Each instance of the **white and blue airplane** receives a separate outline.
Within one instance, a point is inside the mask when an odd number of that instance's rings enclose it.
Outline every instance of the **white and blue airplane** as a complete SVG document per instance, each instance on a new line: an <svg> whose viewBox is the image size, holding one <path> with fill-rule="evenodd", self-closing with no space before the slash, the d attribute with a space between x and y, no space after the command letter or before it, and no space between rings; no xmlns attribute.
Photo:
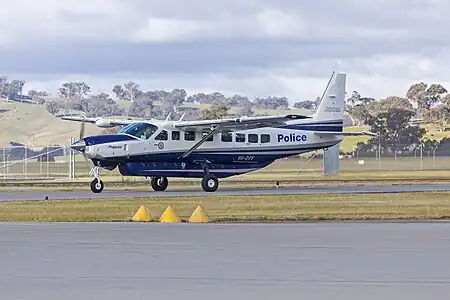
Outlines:
<svg viewBox="0 0 450 300"><path fill-rule="evenodd" d="M183 121L183 117L176 121L162 120L151 120L139 121L67 116L61 119L82 122L82 133L84 129L84 122L93 123L100 127L126 126L116 134L110 134L85 137L72 144L71 148L82 153L84 157L92 162L92 171L94 177L90 186L93 193L100 193L104 186L99 174L100 168L111 171L117 168L122 176L134 176L151 177L151 187L156 191L165 191L168 185L168 177L202 178L201 185L205 192L215 192L219 184L219 179L250 172L266 167L278 159L331 147L341 142L345 136L366 135L375 135L367 132L343 132L346 75L333 73L315 113L312 117L292 114L273 116L245 117L211 120Z"/></svg>

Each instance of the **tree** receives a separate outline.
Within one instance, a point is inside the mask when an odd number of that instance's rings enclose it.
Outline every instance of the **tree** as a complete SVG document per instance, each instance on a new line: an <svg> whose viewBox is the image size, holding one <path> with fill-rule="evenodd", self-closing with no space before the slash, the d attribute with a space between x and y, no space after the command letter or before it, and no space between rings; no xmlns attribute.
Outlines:
<svg viewBox="0 0 450 300"><path fill-rule="evenodd" d="M416 104L419 110L422 111L430 109L434 105L438 103L442 99L443 94L447 93L447 90L440 84L432 84L429 86L423 82L421 82L412 85L408 90L406 94L406 97Z"/></svg>
<svg viewBox="0 0 450 300"><path fill-rule="evenodd" d="M225 118L223 117L227 116L230 108L225 104L221 103L223 104L215 104L210 107L211 108L206 108L201 111L201 119L205 120L218 119Z"/></svg>
<svg viewBox="0 0 450 300"><path fill-rule="evenodd" d="M304 109L311 110L315 109L316 106L314 101L308 100L304 101L299 101L295 103L294 104L294 108L300 109Z"/></svg>
<svg viewBox="0 0 450 300"><path fill-rule="evenodd" d="M130 116L141 117L150 118L154 116L155 114L155 108L153 102L155 101L152 99L153 93L151 92L147 92L140 94L132 103L129 109L128 113Z"/></svg>
<svg viewBox="0 0 450 300"><path fill-rule="evenodd" d="M177 113L177 109L184 103L186 99L187 93L184 89L173 89L172 92L165 94L162 99L162 105L161 105L164 112L164 114L169 114L167 113L173 112Z"/></svg>
<svg viewBox="0 0 450 300"><path fill-rule="evenodd" d="M63 84L59 89L58 94L59 97L64 99L67 108L78 110L88 113L89 109L89 102L86 98L88 97L88 93L91 91L91 87L81 80L77 82L67 82Z"/></svg>
<svg viewBox="0 0 450 300"><path fill-rule="evenodd" d="M119 108L115 101L111 98L109 94L104 93L100 93L90 97L85 101L89 103L89 109L87 115L90 117L111 116L124 114L124 109Z"/></svg>
<svg viewBox="0 0 450 300"><path fill-rule="evenodd" d="M450 106L447 104L441 104L428 110L423 114L423 118L427 123L431 123L436 124L440 131L444 131L449 127L450 123Z"/></svg>
<svg viewBox="0 0 450 300"><path fill-rule="evenodd" d="M121 100L125 98L126 97L126 93L123 87L124 86L118 85L114 85L112 91L118 100Z"/></svg>
<svg viewBox="0 0 450 300"><path fill-rule="evenodd" d="M60 111L61 107L61 103L60 103L56 101L50 101L45 103L45 107L48 112L54 115L58 113Z"/></svg>
<svg viewBox="0 0 450 300"><path fill-rule="evenodd" d="M130 100L128 101L134 102L139 95L141 94L140 85L132 81L131 81L123 85L123 99Z"/></svg>
<svg viewBox="0 0 450 300"><path fill-rule="evenodd" d="M80 82L69 82L63 83L59 90L58 96L62 98L78 97L79 98L86 97L89 92L91 91L91 87L84 82L82 81L78 81Z"/></svg>
<svg viewBox="0 0 450 300"><path fill-rule="evenodd" d="M370 131L378 134L378 137L371 138L367 143L359 143L357 147L361 150L369 150L373 151L378 148L378 143L384 151L393 152L399 150L409 150L415 145L419 144L426 132L424 129L416 125L411 125L410 120L414 116L414 112L410 110L406 110L399 108L390 108L385 111L381 112L376 115L369 115L367 122L370 127Z"/></svg>
<svg viewBox="0 0 450 300"><path fill-rule="evenodd" d="M1 96L6 97L8 97L13 94L22 94L24 85L25 85L25 81L23 80L14 80L10 81L7 76L1 76L0 79L0 92Z"/></svg>
<svg viewBox="0 0 450 300"><path fill-rule="evenodd" d="M361 96L358 92L354 90L349 98L346 99L346 103L351 107L355 107L354 106L362 103L360 103Z"/></svg>
<svg viewBox="0 0 450 300"><path fill-rule="evenodd" d="M254 113L252 106L250 102L247 102L243 104L243 105L239 110L238 114L241 116L252 116Z"/></svg>
<svg viewBox="0 0 450 300"><path fill-rule="evenodd" d="M370 113L366 105L360 104L351 108L349 112L350 119L352 119L353 125L359 126L362 124L367 124L368 119L370 115Z"/></svg>

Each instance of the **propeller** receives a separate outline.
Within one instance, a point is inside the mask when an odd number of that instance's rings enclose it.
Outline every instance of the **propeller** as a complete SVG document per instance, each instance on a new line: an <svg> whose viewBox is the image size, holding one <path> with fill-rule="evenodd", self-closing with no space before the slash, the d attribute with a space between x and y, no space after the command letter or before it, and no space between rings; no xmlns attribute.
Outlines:
<svg viewBox="0 0 450 300"><path fill-rule="evenodd" d="M81 121L81 125L80 129L79 140L82 140L84 138L85 126L85 121L84 119L87 117L86 114L83 113L82 116L83 116L83 121Z"/></svg>
<svg viewBox="0 0 450 300"><path fill-rule="evenodd" d="M86 145L84 141L83 140L85 132L85 123L86 123L84 119L88 117L87 116L85 113L81 113L83 119L81 122L78 142L72 145L72 149L82 154L83 157L86 162L90 167L91 169L92 170L94 166L92 162L89 158L86 157L85 150Z"/></svg>

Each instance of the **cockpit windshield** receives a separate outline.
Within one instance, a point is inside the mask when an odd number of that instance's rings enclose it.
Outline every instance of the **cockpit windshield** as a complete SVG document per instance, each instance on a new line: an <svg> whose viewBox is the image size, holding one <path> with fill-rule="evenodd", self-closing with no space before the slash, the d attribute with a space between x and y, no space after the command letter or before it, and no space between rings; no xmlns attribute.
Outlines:
<svg viewBox="0 0 450 300"><path fill-rule="evenodd" d="M158 128L157 126L150 124L146 123L142 123L138 122L140 123L133 123L123 128L119 133L122 134L126 134L142 139L148 139L155 133Z"/></svg>

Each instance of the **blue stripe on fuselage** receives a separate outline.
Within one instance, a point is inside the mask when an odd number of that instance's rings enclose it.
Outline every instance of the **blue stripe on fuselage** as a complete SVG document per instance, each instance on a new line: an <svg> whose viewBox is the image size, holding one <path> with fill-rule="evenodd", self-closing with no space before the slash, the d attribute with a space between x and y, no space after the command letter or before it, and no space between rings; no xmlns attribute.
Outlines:
<svg viewBox="0 0 450 300"><path fill-rule="evenodd" d="M137 140L137 139L131 136L123 134L107 134L103 135L100 135L92 136L84 138L84 140L88 146L91 145L95 145L108 143L126 141Z"/></svg>
<svg viewBox="0 0 450 300"><path fill-rule="evenodd" d="M343 127L342 125L338 126L334 125L325 126L321 125L309 125L299 124L295 124L293 125L287 125L281 126L278 128L286 129L297 130L310 131L314 131L337 132L341 132L343 131Z"/></svg>

